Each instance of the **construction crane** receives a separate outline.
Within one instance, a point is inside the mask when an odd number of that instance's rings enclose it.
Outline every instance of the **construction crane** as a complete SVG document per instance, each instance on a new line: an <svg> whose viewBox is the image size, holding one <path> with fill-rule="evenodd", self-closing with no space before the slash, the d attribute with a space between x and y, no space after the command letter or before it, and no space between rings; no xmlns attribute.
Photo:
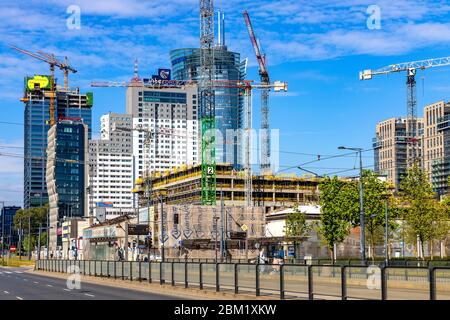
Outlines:
<svg viewBox="0 0 450 320"><path fill-rule="evenodd" d="M260 172L262 175L269 174L271 169L270 158L270 136L269 129L270 125L269 120L269 102L270 86L261 89L261 133L260 131L261 139L261 155ZM243 14L245 22L253 48L258 62L260 79L262 85L270 85L270 80L266 63L266 56L261 54L261 50L254 32L248 11L244 11Z"/></svg>
<svg viewBox="0 0 450 320"><path fill-rule="evenodd" d="M13 49L19 52L50 64L51 87L50 91L47 95L50 99L49 114L50 112L50 126L53 126L55 122L55 100L56 94L55 71L55 67L57 67L63 71L64 77L64 89L68 92L68 77L69 71L73 73L77 73L77 70L69 65L67 57L65 57L63 61L58 60L53 53L49 54L41 51L34 53L30 51L19 48L15 46L9 46Z"/></svg>
<svg viewBox="0 0 450 320"><path fill-rule="evenodd" d="M246 207L251 207L253 203L252 197L253 191L253 185L252 162L251 164L252 154L251 152L252 148L251 144L252 138L252 89L259 89L262 91L267 91L273 88L275 92L287 91L287 83L285 82L276 81L272 84L268 83L254 84L247 80L243 82L242 88L244 89L244 148L245 152L244 161L245 183L244 182L245 192L245 203ZM239 82L236 86L239 87Z"/></svg>
<svg viewBox="0 0 450 320"><path fill-rule="evenodd" d="M409 158L416 159L418 155L418 141L417 137L418 133L417 116L416 83L415 77L418 70L423 70L435 67L450 66L450 57L445 57L443 58L439 58L394 64L381 68L373 70L365 70L360 72L359 76L360 80L370 80L377 75L385 75L398 72L406 72L407 79L406 83L407 89L407 121L406 130L407 140L411 145Z"/></svg>
<svg viewBox="0 0 450 320"><path fill-rule="evenodd" d="M202 137L201 146L202 161L201 166L202 171L201 184L201 201L202 205L216 205L216 141L215 132L216 128L215 109L215 94L212 83L214 75L214 0L200 0L200 73L199 90L202 127L201 133Z"/></svg>
<svg viewBox="0 0 450 320"><path fill-rule="evenodd" d="M241 90L244 96L244 134L243 138L244 154L245 193L245 200L246 206L250 207L252 203L252 194L253 190L252 185L251 147L252 117L252 89L267 90L273 89L275 92L288 91L287 83L278 81L269 84L255 83L251 80L213 80L210 82L211 88L235 88ZM190 80L186 81L160 80L154 83L145 83L137 81L123 82L110 82L106 81L98 82L92 82L90 86L97 87L129 87L158 88L165 88L190 84L197 84L201 81ZM170 129L158 128L155 130L137 127L133 129L120 128L121 130L128 131L133 130L146 133L146 144L155 135L159 134L168 135L178 135ZM202 132L202 141L210 142L211 137L215 135L215 129L207 132ZM215 183L215 169L212 182L207 187L212 189L206 189L206 191L216 190ZM202 193L202 204L211 204L204 202L204 194ZM215 143L214 146L209 146L215 153ZM202 162L202 175L204 167L204 162ZM210 194L210 200L216 197ZM181 137L185 137L187 135L177 134ZM202 192L204 191L204 186L202 183ZM204 129L204 119L202 122ZM213 159L214 164L215 166L215 159Z"/></svg>

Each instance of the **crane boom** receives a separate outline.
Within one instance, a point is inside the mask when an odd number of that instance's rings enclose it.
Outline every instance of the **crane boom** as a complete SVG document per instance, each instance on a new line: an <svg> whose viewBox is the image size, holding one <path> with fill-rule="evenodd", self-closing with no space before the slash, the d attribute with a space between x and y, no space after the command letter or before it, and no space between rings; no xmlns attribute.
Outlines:
<svg viewBox="0 0 450 320"><path fill-rule="evenodd" d="M259 72L262 76L263 74L267 76L268 76L268 72L265 64L265 60L262 55L260 49L259 45L254 32L250 18L250 17L247 11L244 11L243 14L246 25L252 45L259 65Z"/></svg>
<svg viewBox="0 0 450 320"><path fill-rule="evenodd" d="M269 113L269 102L270 88L261 88L261 123L260 127L261 145L261 153L260 172L262 175L269 174L271 169L270 158L270 135L269 130L270 126ZM260 47L254 32L250 17L247 11L244 11L243 14L245 22L249 35L259 66L259 72L261 84L270 84L270 80L266 64L266 59L261 54Z"/></svg>
<svg viewBox="0 0 450 320"><path fill-rule="evenodd" d="M393 64L388 66L373 70L365 70L360 72L360 80L370 80L373 76L411 70L416 70L418 69L423 70L435 67L447 66L450 65L450 57L445 57L441 58L438 58L422 60L418 61L401 63L397 64Z"/></svg>
<svg viewBox="0 0 450 320"><path fill-rule="evenodd" d="M64 87L67 92L68 90L68 75L69 71L73 73L77 73L77 70L69 65L67 57L65 57L64 62L58 60L52 52L51 54L40 51L36 53L11 45L10 47L15 50L21 53L32 57L39 60L47 63L50 65L51 81L51 88L48 96L50 100L49 106L50 120L50 126L53 126L55 122L55 102L56 92L55 77L54 72L56 66L63 71L64 77Z"/></svg>

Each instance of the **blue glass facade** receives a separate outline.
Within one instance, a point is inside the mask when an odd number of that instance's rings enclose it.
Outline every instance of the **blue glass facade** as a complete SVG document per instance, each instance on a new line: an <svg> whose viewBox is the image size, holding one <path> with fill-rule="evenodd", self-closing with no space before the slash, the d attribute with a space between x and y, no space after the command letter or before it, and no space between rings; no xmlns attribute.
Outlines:
<svg viewBox="0 0 450 320"><path fill-rule="evenodd" d="M49 98L44 96L45 89L40 90L25 91L24 130L24 208L42 206L48 202L48 195L46 183L46 159L47 137L49 126L49 106L50 102ZM86 95L75 92L68 93L64 92L58 92L55 101L56 106L55 111L55 119L67 117L68 118L80 118L89 127L89 138L91 137L92 117L92 106L87 105L87 99Z"/></svg>
<svg viewBox="0 0 450 320"><path fill-rule="evenodd" d="M24 208L41 206L48 202L48 197L45 179L47 137L49 116L49 100L45 98L42 93L37 93L32 95L25 107L24 118Z"/></svg>
<svg viewBox="0 0 450 320"><path fill-rule="evenodd" d="M221 162L227 162L231 163L238 168L240 162L240 149L237 144L237 137L233 136L234 141L228 141L227 136L227 130L232 133L236 133L238 129L242 129L243 125L243 97L240 90L236 88L215 88L216 127L222 133L222 139L218 138L216 148L216 161ZM200 68L200 50L195 48L187 48L171 50L170 55L172 66L172 74L174 80L199 80ZM214 80L244 80L246 75L246 63L240 61L240 54L226 50L226 47L217 47L214 52L215 70Z"/></svg>
<svg viewBox="0 0 450 320"><path fill-rule="evenodd" d="M20 207L12 206L5 206L0 212L0 236L2 233L2 226L4 226L4 230L3 234L5 242L5 244L17 245L18 241L18 234L16 230L15 232L14 226L14 222L13 220L16 213L19 209L22 209Z"/></svg>
<svg viewBox="0 0 450 320"><path fill-rule="evenodd" d="M56 124L56 148L55 152L56 158L54 173L54 179L56 188L56 192L58 196L58 211L59 219L65 217L81 217L85 215L84 209L85 197L85 170L84 165L87 160L85 156L87 148L87 141L85 131L85 127L82 122L60 122Z"/></svg>

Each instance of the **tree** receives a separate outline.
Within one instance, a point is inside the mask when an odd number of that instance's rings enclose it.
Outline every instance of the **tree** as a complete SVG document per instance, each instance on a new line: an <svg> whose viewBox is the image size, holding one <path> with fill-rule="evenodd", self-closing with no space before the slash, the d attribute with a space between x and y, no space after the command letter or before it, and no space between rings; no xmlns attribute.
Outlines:
<svg viewBox="0 0 450 320"><path fill-rule="evenodd" d="M388 187L387 183L379 179L379 177L372 171L366 169L363 173L363 204L365 219L365 229L367 237L366 240L369 245L369 257L374 258L374 247L384 239L385 217L385 197L388 193ZM360 225L359 216L356 225ZM358 191L359 193L359 186Z"/></svg>
<svg viewBox="0 0 450 320"><path fill-rule="evenodd" d="M404 219L406 223L406 240L410 243L416 245L418 240L420 245L417 249L419 257L424 257L424 242L429 241L432 246L434 240L441 239L447 234L448 229L447 222L448 216L445 206L437 201L426 173L416 163L408 169L405 176L400 185L401 195L403 199L404 211Z"/></svg>
<svg viewBox="0 0 450 320"><path fill-rule="evenodd" d="M340 180L336 177L331 178L327 177L319 184L321 212L320 223L316 227L316 229L329 250L332 259L334 262L334 250L335 244L342 243L349 234L352 225L349 217L355 210L354 205L354 201L349 200L349 195L354 194L351 190L355 186L351 184Z"/></svg>
<svg viewBox="0 0 450 320"><path fill-rule="evenodd" d="M306 214L300 211L298 207L296 207L293 212L289 213L286 218L285 235L288 240L292 239L294 246L294 257L297 258L297 245L302 242L304 238L308 236L309 232L311 229L310 225L306 222Z"/></svg>
<svg viewBox="0 0 450 320"><path fill-rule="evenodd" d="M29 221L31 222L30 227L31 236L30 240L31 250L37 246L38 242L37 240L40 226L45 227L47 224L47 219L48 205L41 207L35 207L27 209L21 209L17 211L14 217L13 224L14 222L14 228L18 229L22 228L24 236L22 240L22 245L25 252L28 251L28 231ZM41 235L41 246L46 244L46 234L44 231ZM45 236L42 235L45 234Z"/></svg>
<svg viewBox="0 0 450 320"><path fill-rule="evenodd" d="M360 193L358 181L342 181L335 177L332 179L327 179L318 187L321 191L321 205L326 206L322 213L330 226L336 224L341 226L337 232L339 232L337 239L340 239L343 234L348 235L350 228L360 226ZM385 218L385 197L388 193L388 184L380 179L373 171L367 170L363 170L363 202L366 236L366 240L369 244L369 256L374 258L373 250L376 244L381 242L384 238ZM394 229L395 225L394 220L390 218L389 228ZM390 216L394 217L395 210L389 209ZM320 233L328 232L322 228ZM330 240L334 241L333 236L329 235ZM345 238L340 241L336 241L331 244L342 242ZM331 214L335 212L334 216L326 216ZM332 227L329 232L334 232Z"/></svg>

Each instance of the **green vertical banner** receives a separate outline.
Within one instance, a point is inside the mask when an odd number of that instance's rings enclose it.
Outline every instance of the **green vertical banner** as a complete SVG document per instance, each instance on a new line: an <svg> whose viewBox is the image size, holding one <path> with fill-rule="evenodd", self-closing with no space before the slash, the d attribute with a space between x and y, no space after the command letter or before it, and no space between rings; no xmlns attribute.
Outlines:
<svg viewBox="0 0 450 320"><path fill-rule="evenodd" d="M93 92L87 92L86 95L87 100L86 101L87 106L93 106Z"/></svg>

